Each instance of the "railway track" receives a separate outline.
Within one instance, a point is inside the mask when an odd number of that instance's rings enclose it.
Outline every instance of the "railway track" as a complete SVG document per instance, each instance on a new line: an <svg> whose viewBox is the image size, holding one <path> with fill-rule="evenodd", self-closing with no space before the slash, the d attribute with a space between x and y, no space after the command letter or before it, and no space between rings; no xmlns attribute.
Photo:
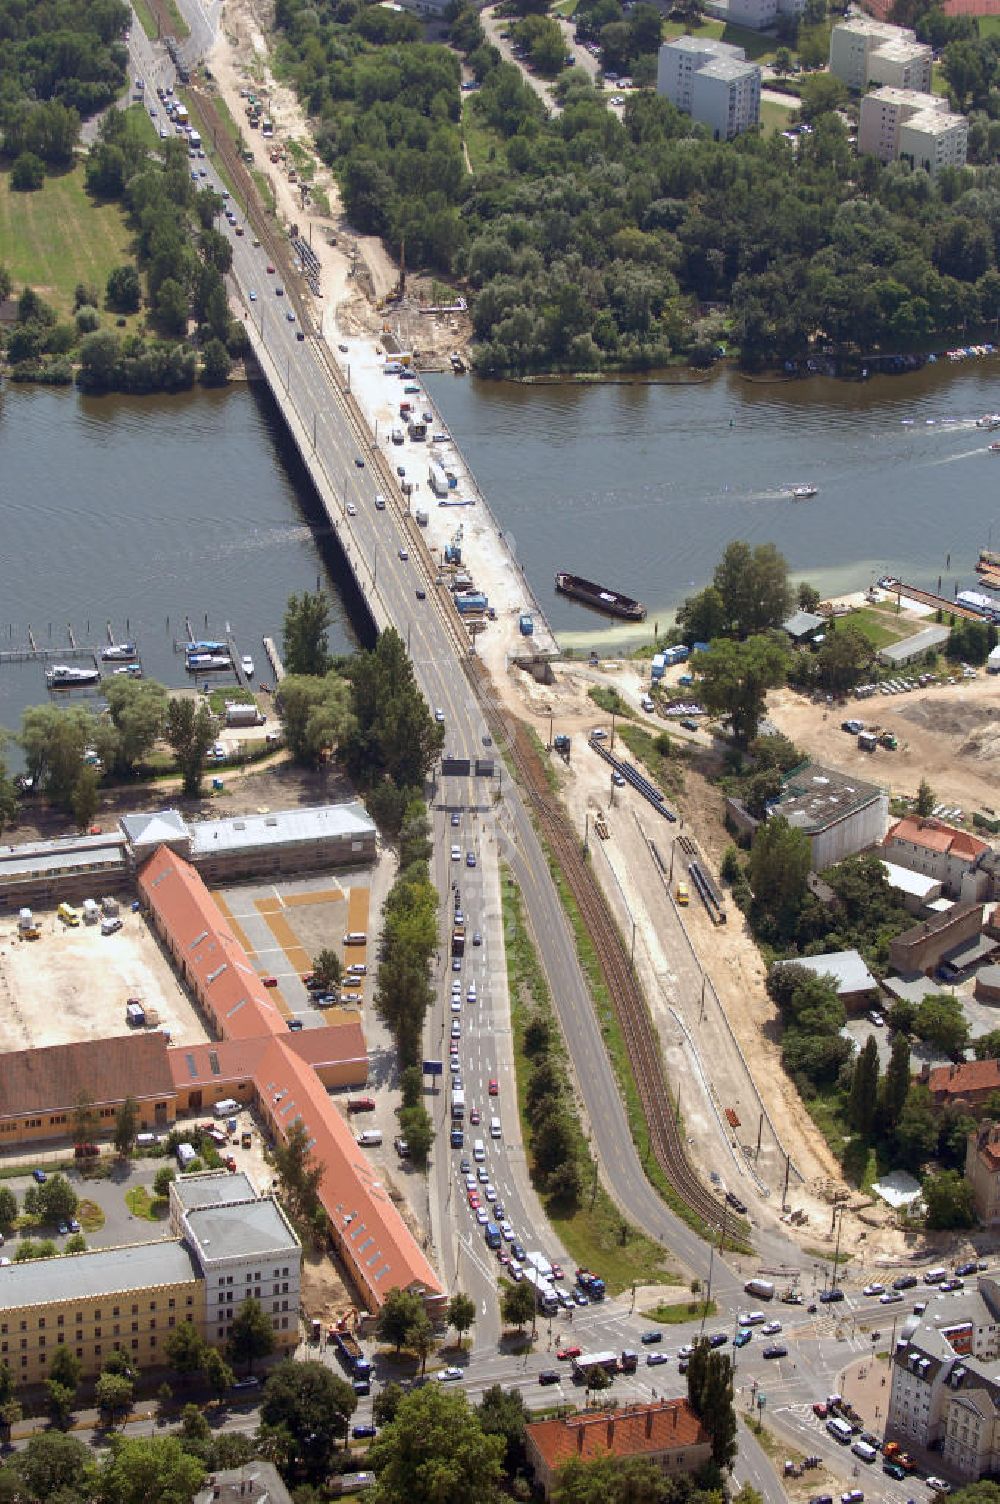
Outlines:
<svg viewBox="0 0 1000 1504"><path fill-rule="evenodd" d="M611 912L558 802L549 791L544 768L524 725L506 714L489 687L485 672L478 660L465 663L498 745L505 746L521 777L527 798L578 905L593 942L624 1037L656 1159L677 1194L689 1208L713 1229L722 1229L726 1221L726 1209L702 1181L687 1155L674 1113L655 1031ZM737 1235L748 1238L749 1230L744 1224L733 1229Z"/></svg>

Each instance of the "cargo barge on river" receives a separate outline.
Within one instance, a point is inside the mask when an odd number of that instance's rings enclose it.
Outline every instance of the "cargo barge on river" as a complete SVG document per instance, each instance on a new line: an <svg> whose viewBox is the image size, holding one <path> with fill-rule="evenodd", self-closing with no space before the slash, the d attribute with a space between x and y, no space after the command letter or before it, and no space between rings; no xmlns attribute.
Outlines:
<svg viewBox="0 0 1000 1504"><path fill-rule="evenodd" d="M646 607L640 602L576 575L560 571L555 576L555 590L604 613L632 621L643 621L646 616Z"/></svg>

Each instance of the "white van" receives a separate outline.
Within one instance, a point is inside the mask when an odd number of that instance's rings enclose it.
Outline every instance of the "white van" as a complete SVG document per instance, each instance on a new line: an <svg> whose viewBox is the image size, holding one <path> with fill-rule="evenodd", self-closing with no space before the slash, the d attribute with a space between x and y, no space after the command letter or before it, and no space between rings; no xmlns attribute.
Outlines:
<svg viewBox="0 0 1000 1504"><path fill-rule="evenodd" d="M194 1147L189 1143L184 1142L177 1145L176 1152L176 1156L180 1170L185 1171L193 1164L197 1157Z"/></svg>
<svg viewBox="0 0 1000 1504"><path fill-rule="evenodd" d="M826 1429L840 1444L845 1445L850 1442L853 1434L850 1425L839 1417L834 1417L827 1420Z"/></svg>
<svg viewBox="0 0 1000 1504"><path fill-rule="evenodd" d="M742 1327L750 1327L762 1324L767 1320L764 1312L759 1310L756 1310L738 1314L738 1325Z"/></svg>
<svg viewBox="0 0 1000 1504"><path fill-rule="evenodd" d="M366 932L349 932L344 936L343 943L346 946L366 945L367 941L367 936Z"/></svg>
<svg viewBox="0 0 1000 1504"><path fill-rule="evenodd" d="M501 1121L499 1117L494 1115L490 1120L490 1135L492 1139L499 1140L502 1135Z"/></svg>
<svg viewBox="0 0 1000 1504"><path fill-rule="evenodd" d="M939 1267L928 1270L923 1277L923 1282L928 1285L933 1285L941 1283L947 1276L948 1271L944 1267Z"/></svg>
<svg viewBox="0 0 1000 1504"><path fill-rule="evenodd" d="M473 1157L475 1162L480 1164L485 1162L485 1148L483 1139L476 1139L473 1146Z"/></svg>
<svg viewBox="0 0 1000 1504"><path fill-rule="evenodd" d="M150 1132L139 1132L136 1138L136 1144L139 1149L153 1147L159 1143L159 1137L156 1133Z"/></svg>
<svg viewBox="0 0 1000 1504"><path fill-rule="evenodd" d="M241 1110L240 1105L235 1099L224 1099L213 1106L213 1116L217 1119L223 1119L238 1113Z"/></svg>
<svg viewBox="0 0 1000 1504"><path fill-rule="evenodd" d="M851 1450L853 1454L857 1456L863 1461L867 1463L873 1463L877 1455L877 1450L869 1443L859 1439L853 1443Z"/></svg>
<svg viewBox="0 0 1000 1504"><path fill-rule="evenodd" d="M655 708L653 698L648 694L643 694L640 701L641 709L646 713L652 713Z"/></svg>
<svg viewBox="0 0 1000 1504"><path fill-rule="evenodd" d="M357 1137L357 1142L359 1146L366 1147L380 1146L384 1140L381 1131L376 1129L363 1130Z"/></svg>

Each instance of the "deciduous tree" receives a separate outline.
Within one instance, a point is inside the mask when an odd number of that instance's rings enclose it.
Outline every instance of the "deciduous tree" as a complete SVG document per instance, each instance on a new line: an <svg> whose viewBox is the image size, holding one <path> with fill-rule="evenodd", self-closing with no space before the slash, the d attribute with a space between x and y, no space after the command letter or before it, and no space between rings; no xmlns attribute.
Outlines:
<svg viewBox="0 0 1000 1504"><path fill-rule="evenodd" d="M128 1157L134 1148L139 1126L139 1117L138 1104L134 1096L128 1095L118 1108L115 1115L114 1143L117 1153L123 1157Z"/></svg>
<svg viewBox="0 0 1000 1504"><path fill-rule="evenodd" d="M357 1404L357 1398L350 1384L321 1362L285 1360L273 1370L266 1381L261 1408L261 1417L263 1425L285 1431L294 1441L297 1466L308 1478L318 1479L326 1476L338 1441L347 1434L348 1424Z"/></svg>
<svg viewBox="0 0 1000 1504"><path fill-rule="evenodd" d="M926 1222L929 1229L946 1229L967 1228L975 1225L976 1217L972 1187L962 1174L955 1170L947 1170L925 1176L922 1183L922 1193L926 1209Z"/></svg>
<svg viewBox="0 0 1000 1504"><path fill-rule="evenodd" d="M716 640L708 651L700 655L697 661L702 697L708 709L714 713L731 717L734 738L738 745L745 747L756 737L759 723L764 714L767 690L783 684L787 670L788 656L781 645L765 637L751 637L743 642Z"/></svg>
<svg viewBox="0 0 1000 1504"><path fill-rule="evenodd" d="M177 759L185 794L194 797L200 793L206 756L215 739L218 724L207 704L199 704L189 697L170 699L166 720L165 736Z"/></svg>
<svg viewBox="0 0 1000 1504"><path fill-rule="evenodd" d="M248 1371L252 1372L254 1361L269 1355L274 1350L274 1334L270 1319L264 1311L259 1301L253 1298L247 1298L240 1307L231 1323L228 1351L229 1359L236 1365L247 1365Z"/></svg>
<svg viewBox="0 0 1000 1504"><path fill-rule="evenodd" d="M501 1436L485 1434L477 1414L469 1408L464 1395L446 1392L440 1385L430 1384L404 1396L393 1419L380 1433L369 1449L368 1460L375 1472L374 1504L396 1504L404 1498L408 1504L497 1504L505 1443Z"/></svg>
<svg viewBox="0 0 1000 1504"><path fill-rule="evenodd" d="M184 1450L175 1436L130 1437L119 1436L113 1440L110 1457L102 1469L100 1496L104 1504L188 1504L200 1488L205 1476L205 1466L199 1458Z"/></svg>
<svg viewBox="0 0 1000 1504"><path fill-rule="evenodd" d="M377 1321L376 1330L380 1341L392 1344L398 1354L406 1340L407 1333L424 1309L422 1299L414 1292L393 1288L388 1293Z"/></svg>
<svg viewBox="0 0 1000 1504"><path fill-rule="evenodd" d="M457 1292L450 1299L447 1310L447 1323L455 1329L459 1337L459 1346L463 1345L464 1333L470 1329L474 1323L476 1312L475 1302L467 1295L461 1292Z"/></svg>
<svg viewBox="0 0 1000 1504"><path fill-rule="evenodd" d="M277 1143L274 1150L274 1163L282 1194L293 1219L308 1222L314 1215L319 1202L318 1195L326 1167L312 1154L307 1131L299 1119L291 1125L284 1140Z"/></svg>
<svg viewBox="0 0 1000 1504"><path fill-rule="evenodd" d="M326 594L321 590L314 593L304 591L301 595L293 594L289 597L285 612L283 636L284 648L284 665L289 675L321 676L327 673L331 665L328 643L328 634L332 613L332 605Z"/></svg>
<svg viewBox="0 0 1000 1504"><path fill-rule="evenodd" d="M536 1310L536 1297L534 1287L525 1281L508 1286L504 1291L501 1302L501 1310L504 1321L520 1329L534 1318Z"/></svg>

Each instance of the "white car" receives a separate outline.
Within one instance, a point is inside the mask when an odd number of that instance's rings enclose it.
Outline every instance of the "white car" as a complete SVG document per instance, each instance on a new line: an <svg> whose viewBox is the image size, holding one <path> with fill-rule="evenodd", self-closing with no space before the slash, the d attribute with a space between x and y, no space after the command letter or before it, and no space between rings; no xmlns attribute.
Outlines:
<svg viewBox="0 0 1000 1504"><path fill-rule="evenodd" d="M461 1037L461 1022L457 1019L453 1019L451 1027L451 1040L459 1040Z"/></svg>
<svg viewBox="0 0 1000 1504"><path fill-rule="evenodd" d="M352 502L348 502L346 506L346 511L347 515L353 517L357 515L357 506Z"/></svg>
<svg viewBox="0 0 1000 1504"><path fill-rule="evenodd" d="M864 1287L863 1293L865 1297L882 1296L885 1292L884 1284L877 1282L873 1282Z"/></svg>
<svg viewBox="0 0 1000 1504"><path fill-rule="evenodd" d="M477 1223L484 1226L490 1220L489 1213L485 1208L481 1207L477 1209L475 1214Z"/></svg>
<svg viewBox="0 0 1000 1504"><path fill-rule="evenodd" d="M461 848L457 845L453 844L450 849L450 857L451 861L456 862L461 860Z"/></svg>
<svg viewBox="0 0 1000 1504"><path fill-rule="evenodd" d="M462 1009L461 996L452 996L450 1005L452 1013L460 1013Z"/></svg>
<svg viewBox="0 0 1000 1504"><path fill-rule="evenodd" d="M439 1382L448 1382L461 1381L464 1375L462 1369L455 1366L449 1366L440 1371L437 1376Z"/></svg>
<svg viewBox="0 0 1000 1504"><path fill-rule="evenodd" d="M445 719L444 711L440 707L436 707L434 713L435 722L443 723Z"/></svg>
<svg viewBox="0 0 1000 1504"><path fill-rule="evenodd" d="M880 1298L880 1303L884 1305L903 1303L904 1297L902 1293L895 1291L884 1293Z"/></svg>
<svg viewBox="0 0 1000 1504"><path fill-rule="evenodd" d="M504 1239L509 1242L514 1240L514 1230L512 1225L509 1220L503 1220L500 1225L501 1234Z"/></svg>
<svg viewBox="0 0 1000 1504"><path fill-rule="evenodd" d="M780 1333L782 1330L781 1322L777 1320L772 1320L763 1325L761 1329L763 1335L774 1335Z"/></svg>
<svg viewBox="0 0 1000 1504"><path fill-rule="evenodd" d="M926 1482L927 1488L935 1493L946 1494L951 1492L951 1485L945 1480L935 1475L927 1476Z"/></svg>
<svg viewBox="0 0 1000 1504"><path fill-rule="evenodd" d="M488 1183L484 1188L483 1193L487 1201L492 1203L496 1201L497 1197L496 1190Z"/></svg>
<svg viewBox="0 0 1000 1504"><path fill-rule="evenodd" d="M470 1174L465 1177L465 1186L467 1191L473 1191L477 1189L477 1182L475 1176Z"/></svg>

